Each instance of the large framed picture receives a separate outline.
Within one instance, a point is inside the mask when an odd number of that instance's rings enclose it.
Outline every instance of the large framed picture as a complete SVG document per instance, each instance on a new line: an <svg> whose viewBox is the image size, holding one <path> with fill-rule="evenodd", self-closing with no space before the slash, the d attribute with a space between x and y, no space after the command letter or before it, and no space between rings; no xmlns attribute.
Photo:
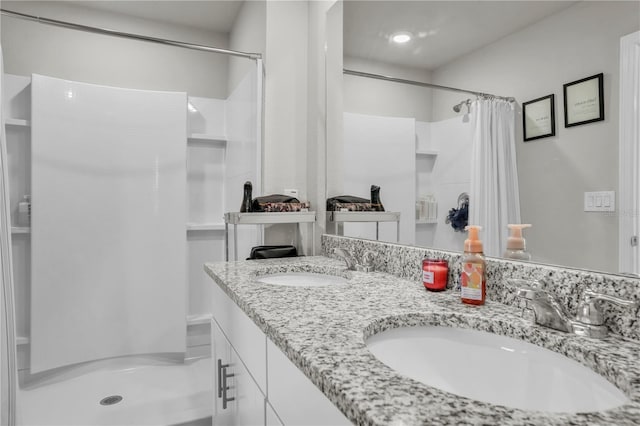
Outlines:
<svg viewBox="0 0 640 426"><path fill-rule="evenodd" d="M570 127L598 121L604 120L604 101L603 72L596 75L572 82L563 85L564 97L564 113L565 127Z"/></svg>
<svg viewBox="0 0 640 426"><path fill-rule="evenodd" d="M555 136L555 98L554 93L546 96L523 103L523 130L524 142L552 136Z"/></svg>

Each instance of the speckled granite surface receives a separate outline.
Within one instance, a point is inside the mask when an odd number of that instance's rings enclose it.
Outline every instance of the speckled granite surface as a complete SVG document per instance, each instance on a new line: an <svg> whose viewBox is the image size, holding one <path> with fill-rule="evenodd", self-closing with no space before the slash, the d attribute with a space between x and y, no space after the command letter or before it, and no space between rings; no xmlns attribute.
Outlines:
<svg viewBox="0 0 640 426"><path fill-rule="evenodd" d="M526 424L625 425L640 424L640 346L637 341L614 336L600 341L571 335L535 326L521 317L519 308L490 300L482 308L462 305L455 290L438 293L426 292L417 278L403 279L384 273L344 272L343 262L325 257L311 257L207 264L205 268L215 281L266 334L355 425L410 425L479 424L522 425ZM553 414L513 409L460 397L423 384L398 374L375 358L365 346L365 337L392 327L428 324L480 329L524 340L561 353L595 370L615 384L630 398L631 402L619 408L597 413ZM349 285L316 288L288 287L255 283L256 275L284 271L326 272L348 277ZM323 245L328 248L336 240L328 241L324 237ZM377 259L392 259L394 254L385 254Z"/></svg>
<svg viewBox="0 0 640 426"><path fill-rule="evenodd" d="M580 300L585 289L590 288L598 292L640 302L640 279L575 269L564 268L527 262L512 261L496 258L487 258L487 299L510 305L521 306L524 302L516 297L516 290L506 285L507 278L519 278L531 280L544 280L549 284L546 288L556 295L564 304L571 316L575 315ZM458 282L461 270L460 253L435 250L375 241L328 235L322 235L322 252L331 257L332 248L341 247L355 254L359 260L365 251L370 250L376 253L376 270L387 272L393 275L419 282L421 278L421 269L415 265L421 265L421 261L425 256L449 260L449 287L454 287ZM640 318L637 310L621 308L607 303L601 305L606 324L612 333L640 341Z"/></svg>

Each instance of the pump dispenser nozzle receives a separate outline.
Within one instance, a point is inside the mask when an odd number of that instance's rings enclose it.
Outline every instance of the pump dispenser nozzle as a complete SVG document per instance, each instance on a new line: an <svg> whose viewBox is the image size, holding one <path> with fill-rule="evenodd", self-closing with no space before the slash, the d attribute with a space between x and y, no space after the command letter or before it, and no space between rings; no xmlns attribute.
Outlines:
<svg viewBox="0 0 640 426"><path fill-rule="evenodd" d="M507 248L514 250L525 250L525 240L522 235L522 229L528 228L532 226L531 224L511 224L507 225L510 230L510 235L507 241Z"/></svg>
<svg viewBox="0 0 640 426"><path fill-rule="evenodd" d="M483 227L474 225L469 225L464 228L468 231L468 237L464 243L464 251L472 253L483 253L483 247L482 243L479 238L479 232Z"/></svg>
<svg viewBox="0 0 640 426"><path fill-rule="evenodd" d="M510 230L510 235L507 240L507 248L504 257L521 260L530 260L531 258L530 254L525 252L525 240L522 235L522 230L531 227L531 224L511 224L507 225Z"/></svg>

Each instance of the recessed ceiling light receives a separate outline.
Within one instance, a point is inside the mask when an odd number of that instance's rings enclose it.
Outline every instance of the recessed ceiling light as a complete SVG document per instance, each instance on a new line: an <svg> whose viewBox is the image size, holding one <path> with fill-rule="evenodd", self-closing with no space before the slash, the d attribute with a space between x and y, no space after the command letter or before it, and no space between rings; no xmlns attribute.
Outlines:
<svg viewBox="0 0 640 426"><path fill-rule="evenodd" d="M412 39L412 34L408 32L399 32L394 34L393 34L391 38L393 42L400 44L406 43Z"/></svg>

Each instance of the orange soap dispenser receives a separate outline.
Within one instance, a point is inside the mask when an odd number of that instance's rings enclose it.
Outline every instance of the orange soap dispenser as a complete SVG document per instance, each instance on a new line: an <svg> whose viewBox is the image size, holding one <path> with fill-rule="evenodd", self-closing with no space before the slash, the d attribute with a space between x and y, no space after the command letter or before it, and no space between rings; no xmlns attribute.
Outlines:
<svg viewBox="0 0 640 426"><path fill-rule="evenodd" d="M468 232L468 238L464 243L464 253L462 259L461 286L461 301L466 304L481 305L485 303L486 286L485 277L485 260L483 252L483 246L478 236L481 227L470 225L465 228Z"/></svg>

